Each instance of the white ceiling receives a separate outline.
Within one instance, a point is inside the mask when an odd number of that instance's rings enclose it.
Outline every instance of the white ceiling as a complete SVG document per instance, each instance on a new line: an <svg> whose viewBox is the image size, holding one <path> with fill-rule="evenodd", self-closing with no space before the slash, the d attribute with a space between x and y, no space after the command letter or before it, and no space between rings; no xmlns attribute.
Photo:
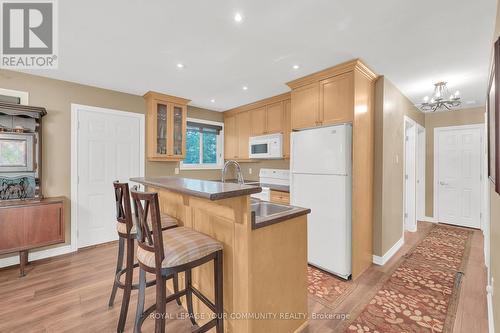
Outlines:
<svg viewBox="0 0 500 333"><path fill-rule="evenodd" d="M420 103L424 96L432 94L433 83L440 80L448 81L451 90L459 89L464 101L476 101L466 107L484 105L496 7L496 0L422 0L418 1L398 0L316 0L251 0L219 1L197 0L59 0L59 70L31 71L30 73L141 95L150 89L191 99L193 105L216 110L224 110L288 91L285 82L357 57L365 61L376 73L384 75L415 103ZM235 12L242 12L243 20L239 25L233 19ZM300 64L300 70L291 69L293 64ZM179 61L186 66L182 69L176 68ZM242 91L245 84L249 90Z"/></svg>

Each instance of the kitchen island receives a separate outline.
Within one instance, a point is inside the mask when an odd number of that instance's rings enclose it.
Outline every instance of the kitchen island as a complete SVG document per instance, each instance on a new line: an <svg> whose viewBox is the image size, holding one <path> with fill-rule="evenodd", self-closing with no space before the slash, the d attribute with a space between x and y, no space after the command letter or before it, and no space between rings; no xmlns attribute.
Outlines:
<svg viewBox="0 0 500 333"><path fill-rule="evenodd" d="M130 180L145 185L148 191L158 192L161 211L177 218L182 225L206 234L223 243L224 259L223 275L225 322L226 332L250 332L298 332L307 325L307 216L309 209L273 204L252 200L251 194L261 192L261 187L174 177L143 177ZM193 271L193 284L213 301L213 265L206 264ZM212 313L205 305L194 297L194 310L199 325L208 321ZM181 289L184 284L184 276L179 276Z"/></svg>

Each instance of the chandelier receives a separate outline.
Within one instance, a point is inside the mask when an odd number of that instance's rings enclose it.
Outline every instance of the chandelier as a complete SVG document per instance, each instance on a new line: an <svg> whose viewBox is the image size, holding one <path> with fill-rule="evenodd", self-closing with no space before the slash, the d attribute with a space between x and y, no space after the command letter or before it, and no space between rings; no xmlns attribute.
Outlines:
<svg viewBox="0 0 500 333"><path fill-rule="evenodd" d="M440 110L451 110L461 105L461 101L458 89L454 94L450 94L446 86L447 82L439 82L435 84L434 93L431 99L427 96L424 97L424 100L420 107L422 111L427 112L434 112ZM449 98L445 97L449 96Z"/></svg>

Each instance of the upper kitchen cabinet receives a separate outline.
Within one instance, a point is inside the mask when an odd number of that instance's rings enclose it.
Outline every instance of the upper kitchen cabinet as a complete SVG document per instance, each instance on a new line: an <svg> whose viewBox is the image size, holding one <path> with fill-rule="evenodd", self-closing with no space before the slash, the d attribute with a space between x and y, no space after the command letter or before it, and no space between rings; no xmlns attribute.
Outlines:
<svg viewBox="0 0 500 333"><path fill-rule="evenodd" d="M318 126L319 114L319 84L317 81L312 83L298 87L291 92L292 106L291 121L292 129L300 129Z"/></svg>
<svg viewBox="0 0 500 333"><path fill-rule="evenodd" d="M225 142L224 155L225 159L245 160L249 158L249 138L251 134L251 128L250 113L247 111L234 114L226 114L224 118L225 138Z"/></svg>
<svg viewBox="0 0 500 333"><path fill-rule="evenodd" d="M236 125L236 114L231 115L225 115L224 120L224 155L225 159L238 159L238 133Z"/></svg>
<svg viewBox="0 0 500 333"><path fill-rule="evenodd" d="M326 125L338 123L352 122L353 118L354 102L354 87L353 72L338 75L328 79L320 81L319 86L319 121L320 125Z"/></svg>
<svg viewBox="0 0 500 333"><path fill-rule="evenodd" d="M280 101L250 110L251 118L252 130L251 134L254 136L264 135L276 133L284 133L284 118L283 101Z"/></svg>
<svg viewBox="0 0 500 333"><path fill-rule="evenodd" d="M284 117L283 100L266 106L266 129L265 134L278 133L283 133L285 129L284 126Z"/></svg>
<svg viewBox="0 0 500 333"><path fill-rule="evenodd" d="M284 158L290 158L290 152L291 120L291 101L290 99L283 101L284 109L284 124L283 145L283 152Z"/></svg>
<svg viewBox="0 0 500 333"><path fill-rule="evenodd" d="M354 65L349 67L344 64L308 76L288 83L292 90L292 129L300 129L349 122L353 122L355 93L354 70Z"/></svg>
<svg viewBox="0 0 500 333"><path fill-rule="evenodd" d="M185 158L186 148L187 105L189 100L177 97L149 91L144 96L147 108L146 119L146 130L147 156L149 161L177 161Z"/></svg>
<svg viewBox="0 0 500 333"><path fill-rule="evenodd" d="M225 132L225 159L235 159L241 161L249 160L249 137L278 133L282 133L284 137L283 144L283 150L285 158L289 157L289 138L291 130L290 121L290 94L286 93L243 106L224 112Z"/></svg>
<svg viewBox="0 0 500 333"><path fill-rule="evenodd" d="M251 132L252 136L256 136L263 135L266 133L266 107L265 106L251 110L251 128L252 126Z"/></svg>
<svg viewBox="0 0 500 333"><path fill-rule="evenodd" d="M246 112L241 112L236 115L236 124L238 136L238 159L249 159L249 141L251 129L250 127L251 121L251 115L249 111L244 111Z"/></svg>

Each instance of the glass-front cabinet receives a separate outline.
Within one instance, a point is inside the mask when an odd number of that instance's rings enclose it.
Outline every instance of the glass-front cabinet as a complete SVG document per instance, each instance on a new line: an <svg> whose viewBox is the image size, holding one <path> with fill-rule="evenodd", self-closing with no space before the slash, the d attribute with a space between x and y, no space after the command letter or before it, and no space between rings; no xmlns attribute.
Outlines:
<svg viewBox="0 0 500 333"><path fill-rule="evenodd" d="M187 107L189 100L173 96L153 92L149 92L144 95L147 106L146 134L147 152L148 160L155 161L183 160L185 157L186 147L185 149L186 135Z"/></svg>

